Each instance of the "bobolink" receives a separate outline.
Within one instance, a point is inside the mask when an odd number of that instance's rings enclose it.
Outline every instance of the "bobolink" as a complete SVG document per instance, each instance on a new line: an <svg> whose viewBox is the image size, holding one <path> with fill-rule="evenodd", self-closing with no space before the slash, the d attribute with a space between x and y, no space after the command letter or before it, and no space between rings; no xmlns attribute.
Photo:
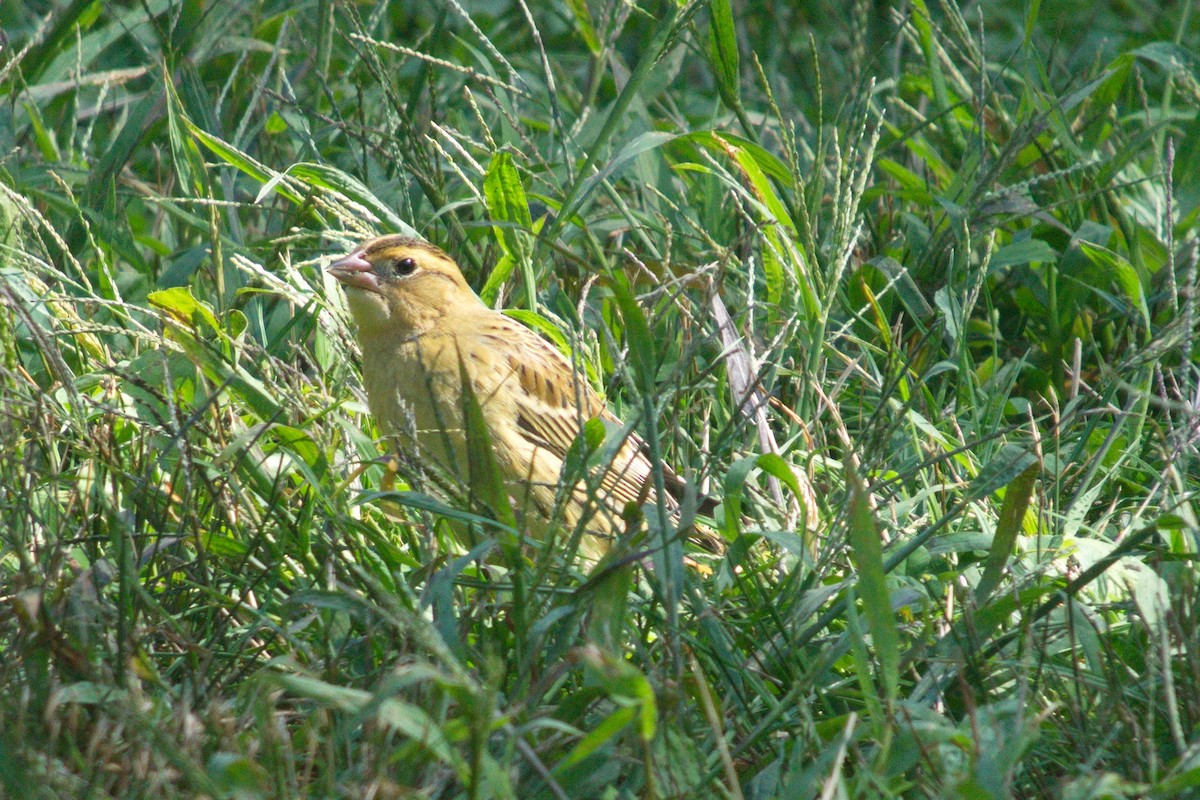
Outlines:
<svg viewBox="0 0 1200 800"><path fill-rule="evenodd" d="M393 235L374 239L330 265L329 270L344 286L363 354L362 372L370 409L383 432L398 439L405 448L465 481L471 474L465 420L464 377L478 406L489 437L495 464L514 505L533 534L541 538L557 514L567 534L583 524L585 533L579 550L592 560L605 553L612 538L625 530L623 514L628 503L655 502L652 468L636 435L627 436L590 492L582 479L571 489L559 510L559 484L565 458L587 419L599 418L610 431L621 427L594 391L556 348L517 321L486 306L468 285L456 263L443 251L418 239ZM700 536L711 550L717 543L710 534ZM667 469L666 478L674 483L680 480Z"/></svg>

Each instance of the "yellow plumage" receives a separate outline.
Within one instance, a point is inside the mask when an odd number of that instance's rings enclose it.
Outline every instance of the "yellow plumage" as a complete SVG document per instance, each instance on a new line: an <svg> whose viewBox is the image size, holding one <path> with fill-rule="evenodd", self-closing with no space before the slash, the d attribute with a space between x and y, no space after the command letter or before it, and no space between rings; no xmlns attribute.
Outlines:
<svg viewBox="0 0 1200 800"><path fill-rule="evenodd" d="M587 420L597 417L609 427L620 424L606 409L603 402L557 349L520 323L485 306L467 284L455 262L441 250L419 240L401 236L388 236L370 241L328 268L344 285L363 353L363 377L371 411L380 427L418 457L433 459L441 468L465 481L471 474L465 430L463 375L469 383L489 434L494 460L514 505L531 532L542 537L556 510L556 497L565 456ZM572 489L560 515L568 534L583 521L587 533L580 547L585 556L595 559L606 550L611 537L624 531L621 516L626 503L654 502L652 469L636 436L629 435L599 480L599 490L590 497L582 481Z"/></svg>

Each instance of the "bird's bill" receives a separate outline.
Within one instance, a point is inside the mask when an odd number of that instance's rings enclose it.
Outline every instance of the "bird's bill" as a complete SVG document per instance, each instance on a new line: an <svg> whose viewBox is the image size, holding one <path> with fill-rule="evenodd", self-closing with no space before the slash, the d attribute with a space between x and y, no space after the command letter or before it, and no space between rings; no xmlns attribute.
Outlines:
<svg viewBox="0 0 1200 800"><path fill-rule="evenodd" d="M375 292L380 292L380 283L371 263L364 259L361 250L352 253L332 263L327 269L335 278L347 286Z"/></svg>

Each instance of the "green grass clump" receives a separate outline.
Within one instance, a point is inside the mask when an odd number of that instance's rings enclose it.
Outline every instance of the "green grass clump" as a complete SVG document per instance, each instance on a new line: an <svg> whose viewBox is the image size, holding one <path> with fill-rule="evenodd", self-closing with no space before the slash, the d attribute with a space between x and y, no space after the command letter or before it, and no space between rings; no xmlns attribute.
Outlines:
<svg viewBox="0 0 1200 800"><path fill-rule="evenodd" d="M0 329L0 797L549 797L1184 797L1200 792L1200 641L1197 582L1200 409L1196 300L1200 174L1198 34L1191 7L1043 4L855 6L845 15L815 4L711 3L247 4L217 1L0 5ZM325 262L362 238L414 231L452 252L483 297L568 347L613 409L718 505L705 522L726 537L729 551L694 570L675 546L592 571L551 545L519 547L472 497L445 491L416 464L386 465L363 399L351 326Z"/></svg>

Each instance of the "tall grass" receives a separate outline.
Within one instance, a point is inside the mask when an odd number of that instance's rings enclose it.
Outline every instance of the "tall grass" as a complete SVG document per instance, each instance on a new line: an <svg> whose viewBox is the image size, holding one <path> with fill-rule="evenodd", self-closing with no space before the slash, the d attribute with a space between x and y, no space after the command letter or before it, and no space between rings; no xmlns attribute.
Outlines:
<svg viewBox="0 0 1200 800"><path fill-rule="evenodd" d="M1197 629L1198 372L1196 352L1197 34L1190 4L1161 9L1043 5L854 5L847 16L814 4L728 3L407 4L149 3L3 5L0 224L0 795L7 797L1185 797L1200 788L1200 633ZM677 547L590 570L552 544L517 547L482 507L425 479L420 464L388 462L365 408L351 326L338 289L321 271L328 258L371 234L414 231L452 251L481 295L572 352L582 372L668 463L718 504L704 522L727 538L728 552L693 569Z"/></svg>

